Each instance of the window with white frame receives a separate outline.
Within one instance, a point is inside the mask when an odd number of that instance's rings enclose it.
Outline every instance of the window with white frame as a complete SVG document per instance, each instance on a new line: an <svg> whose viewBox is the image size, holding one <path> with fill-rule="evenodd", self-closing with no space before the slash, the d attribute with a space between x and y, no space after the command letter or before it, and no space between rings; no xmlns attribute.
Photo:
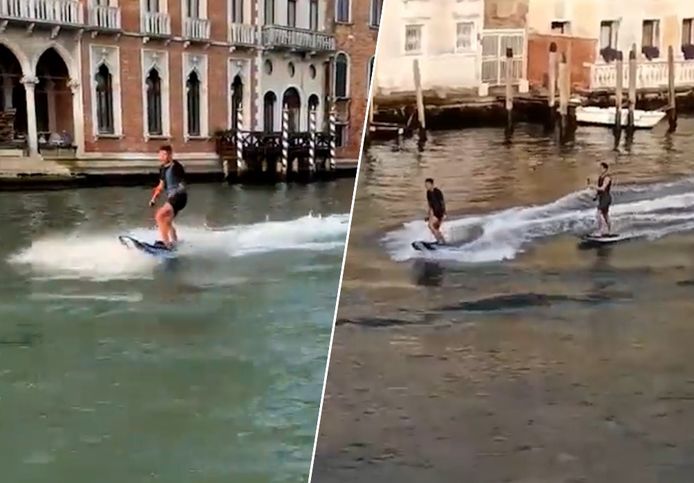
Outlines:
<svg viewBox="0 0 694 483"><path fill-rule="evenodd" d="M694 44L694 18L684 18L682 24L682 46L690 45Z"/></svg>
<svg viewBox="0 0 694 483"><path fill-rule="evenodd" d="M200 0L185 0L186 10L186 16L189 18L201 18Z"/></svg>
<svg viewBox="0 0 694 483"><path fill-rule="evenodd" d="M147 120L147 131L150 136L159 136L163 135L162 91L162 80L159 71L154 67L148 71L146 82L146 102Z"/></svg>
<svg viewBox="0 0 694 483"><path fill-rule="evenodd" d="M335 20L339 23L350 23L350 0L337 0L335 6L336 4L336 10L335 14L336 16Z"/></svg>
<svg viewBox="0 0 694 483"><path fill-rule="evenodd" d="M207 56L199 54L185 53L183 57L184 119L184 131L187 138L207 137L208 113L207 88Z"/></svg>
<svg viewBox="0 0 694 483"><path fill-rule="evenodd" d="M244 23L244 0L231 0L231 7L230 5L231 13L231 22L236 23Z"/></svg>
<svg viewBox="0 0 694 483"><path fill-rule="evenodd" d="M660 35L659 28L659 20L644 20L642 27L642 47L650 47L659 48L659 39Z"/></svg>
<svg viewBox="0 0 694 483"><path fill-rule="evenodd" d="M422 52L422 37L423 25L406 25L405 28L405 53L410 54L418 54Z"/></svg>
<svg viewBox="0 0 694 483"><path fill-rule="evenodd" d="M319 11L318 0L310 0L310 9L309 14L310 26L309 26L311 30L318 30L319 16Z"/></svg>
<svg viewBox="0 0 694 483"><path fill-rule="evenodd" d="M160 8L160 0L144 0L145 4L145 8L147 12L152 13L157 13L161 11Z"/></svg>
<svg viewBox="0 0 694 483"><path fill-rule="evenodd" d="M165 51L141 49L143 89L143 124L145 137L168 137L170 133L170 114L168 53Z"/></svg>
<svg viewBox="0 0 694 483"><path fill-rule="evenodd" d="M292 27L296 27L297 15L297 4L296 0L287 0L287 26Z"/></svg>
<svg viewBox="0 0 694 483"><path fill-rule="evenodd" d="M122 134L122 121L120 87L120 70L119 51L118 47L92 44L90 48L89 62L91 75L91 112L94 136L118 136Z"/></svg>
<svg viewBox="0 0 694 483"><path fill-rule="evenodd" d="M379 27L382 13L383 0L371 0L370 22L370 26L375 27Z"/></svg>
<svg viewBox="0 0 694 483"><path fill-rule="evenodd" d="M115 134L114 119L113 86L111 73L107 65L101 64L98 69L95 79L96 88L95 93L97 121L97 130L99 134Z"/></svg>
<svg viewBox="0 0 694 483"><path fill-rule="evenodd" d="M336 98L348 98L348 83L349 59L345 53L339 53L335 58L334 94Z"/></svg>
<svg viewBox="0 0 694 483"><path fill-rule="evenodd" d="M474 22L458 22L456 26L456 52L469 52L473 50L474 40Z"/></svg>
<svg viewBox="0 0 694 483"><path fill-rule="evenodd" d="M275 0L264 0L264 16L266 25L271 25L275 24Z"/></svg>
<svg viewBox="0 0 694 483"><path fill-rule="evenodd" d="M615 49L617 45L618 33L618 29L619 25L617 21L613 21L602 21L600 29L600 49L609 49L607 48Z"/></svg>

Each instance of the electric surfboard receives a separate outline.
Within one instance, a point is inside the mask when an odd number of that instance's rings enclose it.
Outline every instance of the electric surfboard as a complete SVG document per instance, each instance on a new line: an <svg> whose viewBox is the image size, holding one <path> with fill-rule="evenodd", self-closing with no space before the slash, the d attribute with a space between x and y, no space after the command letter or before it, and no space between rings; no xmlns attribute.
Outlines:
<svg viewBox="0 0 694 483"><path fill-rule="evenodd" d="M614 234L601 235L595 234L587 234L579 237L579 247L584 248L591 248L605 246L631 239L633 236L612 233Z"/></svg>
<svg viewBox="0 0 694 483"><path fill-rule="evenodd" d="M434 251L444 246L437 242L429 242L419 240L421 241L415 241L410 244L415 250L420 251Z"/></svg>
<svg viewBox="0 0 694 483"><path fill-rule="evenodd" d="M154 244L142 241L127 235L122 235L117 238L123 245L131 249L136 249L144 253L154 256L166 258L171 258L175 257L176 251L175 249L171 249L167 247L161 242L155 242Z"/></svg>

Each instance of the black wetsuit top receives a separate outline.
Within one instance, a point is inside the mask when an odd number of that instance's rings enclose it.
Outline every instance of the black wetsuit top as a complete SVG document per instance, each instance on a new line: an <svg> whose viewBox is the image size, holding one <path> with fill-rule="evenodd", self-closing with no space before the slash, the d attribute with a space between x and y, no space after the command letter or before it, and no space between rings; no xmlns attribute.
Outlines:
<svg viewBox="0 0 694 483"><path fill-rule="evenodd" d="M598 191L598 207L602 209L608 208L612 202L611 192L610 194L612 179L611 181L611 177L610 180L603 191ZM604 180L607 175L601 175L598 179L598 186L601 186Z"/></svg>
<svg viewBox="0 0 694 483"><path fill-rule="evenodd" d="M167 195L168 202L172 205L175 214L181 211L187 204L187 194L185 184L185 171L182 165L178 161L174 160L167 165L160 167L160 179L164 184L164 189Z"/></svg>
<svg viewBox="0 0 694 483"><path fill-rule="evenodd" d="M427 200L430 207L435 217L439 219L439 220L445 215L446 211L444 199L442 192L438 188L434 188L427 191Z"/></svg>

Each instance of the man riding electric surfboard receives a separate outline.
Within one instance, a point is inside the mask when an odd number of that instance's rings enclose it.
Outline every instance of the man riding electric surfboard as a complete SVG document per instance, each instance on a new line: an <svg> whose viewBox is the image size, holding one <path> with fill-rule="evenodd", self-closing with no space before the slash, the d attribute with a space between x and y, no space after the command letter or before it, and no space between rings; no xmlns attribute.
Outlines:
<svg viewBox="0 0 694 483"><path fill-rule="evenodd" d="M609 217L609 209L612 202L611 191L612 179L609 173L609 167L607 163L602 162L600 165L602 169L596 184L590 186L597 191L594 200L598 201L597 210L598 233L603 237L608 236L611 232L611 223Z"/></svg>
<svg viewBox="0 0 694 483"><path fill-rule="evenodd" d="M163 246L169 249L174 248L178 240L177 234L173 221L179 212L185 208L188 199L185 181L185 171L182 165L172 157L172 148L169 144L160 147L158 157L160 164L159 183L154 189L153 195L150 201L150 206L154 206L158 197L162 192L166 192L167 200L157 211L155 217L161 239L156 242L154 246Z"/></svg>
<svg viewBox="0 0 694 483"><path fill-rule="evenodd" d="M444 217L445 219L446 211L444 197L442 192L434 186L434 180L428 177L425 181L425 185L427 192L428 212L428 216L426 220L429 228L439 244L446 244L445 240L440 230Z"/></svg>

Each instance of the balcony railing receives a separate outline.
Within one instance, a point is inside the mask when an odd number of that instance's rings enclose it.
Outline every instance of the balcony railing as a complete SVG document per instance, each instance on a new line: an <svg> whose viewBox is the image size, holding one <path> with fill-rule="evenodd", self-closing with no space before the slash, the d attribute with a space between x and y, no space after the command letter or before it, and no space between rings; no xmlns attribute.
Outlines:
<svg viewBox="0 0 694 483"><path fill-rule="evenodd" d="M668 83L668 68L667 61L648 61L637 64L636 89L653 89L667 87ZM597 64L591 65L591 89L612 89L616 88L616 64L613 62L608 64ZM688 87L694 86L694 60L685 60L681 61L675 61L675 87L683 86ZM623 85L626 89L628 85L628 66L626 61L623 70Z"/></svg>
<svg viewBox="0 0 694 483"><path fill-rule="evenodd" d="M83 10L80 2L76 0L0 0L0 18L30 22L34 22L65 26L79 26L83 25Z"/></svg>
<svg viewBox="0 0 694 483"><path fill-rule="evenodd" d="M142 29L145 34L155 37L167 37L171 35L171 24L170 17L167 13L151 12L143 12L142 19Z"/></svg>
<svg viewBox="0 0 694 483"><path fill-rule="evenodd" d="M231 44L238 45L253 46L259 44L259 35L257 27L253 25L241 23L233 23L230 25L229 36L229 41Z"/></svg>
<svg viewBox="0 0 694 483"><path fill-rule="evenodd" d="M263 45L269 47L305 51L335 51L335 39L332 35L316 31L282 26L270 25L263 27L262 36Z"/></svg>
<svg viewBox="0 0 694 483"><path fill-rule="evenodd" d="M197 40L208 40L210 37L210 22L208 19L194 18L184 18L184 32L183 34L186 39Z"/></svg>
<svg viewBox="0 0 694 483"><path fill-rule="evenodd" d="M88 12L88 17L89 25L98 29L109 30L121 30L121 12L119 7L95 5L96 6L90 6Z"/></svg>

